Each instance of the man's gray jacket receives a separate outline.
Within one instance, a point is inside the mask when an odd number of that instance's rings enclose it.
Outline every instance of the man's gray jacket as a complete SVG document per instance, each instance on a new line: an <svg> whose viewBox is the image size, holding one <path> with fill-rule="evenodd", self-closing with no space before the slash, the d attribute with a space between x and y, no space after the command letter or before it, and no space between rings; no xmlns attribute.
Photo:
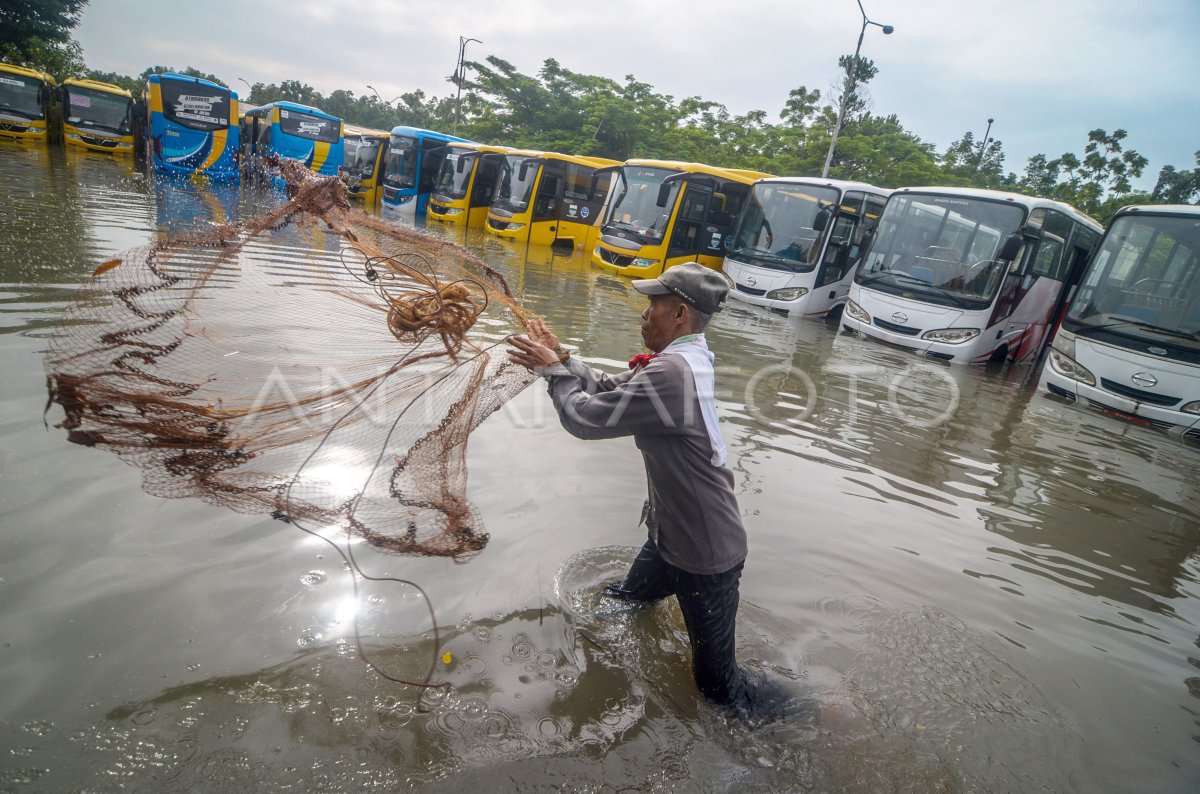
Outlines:
<svg viewBox="0 0 1200 794"><path fill-rule="evenodd" d="M748 545L733 490L733 474L725 467L712 465L714 449L702 415L700 400L687 359L667 351L639 369L611 376L590 368L573 358L540 371L548 380L549 392L564 429L580 439L605 439L632 435L643 456L648 482L648 500L642 515L664 561L691 574L721 574L745 560Z"/></svg>

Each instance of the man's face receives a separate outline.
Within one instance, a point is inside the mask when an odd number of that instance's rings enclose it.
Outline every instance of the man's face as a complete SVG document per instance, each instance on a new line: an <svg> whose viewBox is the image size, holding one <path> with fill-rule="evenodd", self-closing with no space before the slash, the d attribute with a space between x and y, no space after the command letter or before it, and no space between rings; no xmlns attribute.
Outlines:
<svg viewBox="0 0 1200 794"><path fill-rule="evenodd" d="M672 295L658 295L649 297L649 304L642 315L641 333L646 348L655 353L660 352L679 336L684 335L682 330L687 320L687 314L680 299Z"/></svg>

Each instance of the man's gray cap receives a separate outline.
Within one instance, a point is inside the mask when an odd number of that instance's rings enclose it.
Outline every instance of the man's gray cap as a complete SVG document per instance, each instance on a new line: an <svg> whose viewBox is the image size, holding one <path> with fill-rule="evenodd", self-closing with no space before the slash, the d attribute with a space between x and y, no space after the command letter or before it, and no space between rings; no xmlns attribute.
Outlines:
<svg viewBox="0 0 1200 794"><path fill-rule="evenodd" d="M723 275L696 262L690 262L669 268L656 279L636 279L631 283L635 290L647 295L661 295L674 294L703 314L713 314L723 308L728 292L728 283Z"/></svg>

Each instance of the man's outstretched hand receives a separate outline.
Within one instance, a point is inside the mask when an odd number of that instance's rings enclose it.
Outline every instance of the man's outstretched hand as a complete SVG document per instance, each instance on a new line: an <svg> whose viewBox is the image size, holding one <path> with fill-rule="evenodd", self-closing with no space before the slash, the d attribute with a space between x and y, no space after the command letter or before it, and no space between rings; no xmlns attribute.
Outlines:
<svg viewBox="0 0 1200 794"><path fill-rule="evenodd" d="M531 370L535 370L560 363L560 356L551 348L520 335L515 335L508 338L507 342L511 346L507 351L510 360Z"/></svg>
<svg viewBox="0 0 1200 794"><path fill-rule="evenodd" d="M531 340L537 343L557 352L561 355L561 345L557 337L550 331L545 322L541 317L532 317L528 323L528 335Z"/></svg>

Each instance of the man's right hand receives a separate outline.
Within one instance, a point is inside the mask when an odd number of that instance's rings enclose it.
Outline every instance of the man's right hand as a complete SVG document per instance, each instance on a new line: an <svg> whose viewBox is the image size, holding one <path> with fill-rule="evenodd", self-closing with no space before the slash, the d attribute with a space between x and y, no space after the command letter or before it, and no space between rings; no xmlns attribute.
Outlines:
<svg viewBox="0 0 1200 794"><path fill-rule="evenodd" d="M529 322L527 328L529 338L539 344L556 351L561 350L561 344L558 338L548 328L543 318L539 317L533 317Z"/></svg>

